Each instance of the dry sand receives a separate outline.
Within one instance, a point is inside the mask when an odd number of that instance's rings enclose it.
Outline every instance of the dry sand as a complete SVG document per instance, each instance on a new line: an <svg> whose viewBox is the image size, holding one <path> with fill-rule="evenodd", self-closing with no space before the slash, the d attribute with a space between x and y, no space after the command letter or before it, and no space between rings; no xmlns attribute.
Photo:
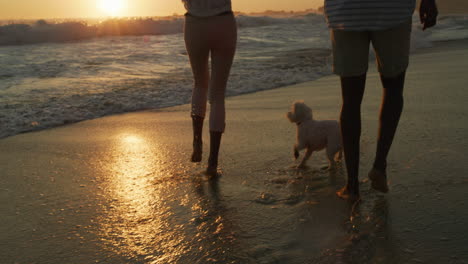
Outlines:
<svg viewBox="0 0 468 264"><path fill-rule="evenodd" d="M0 140L0 263L467 263L468 206L464 196L468 187L467 166L467 119L468 53L466 40L441 44L413 56L407 79L405 113L389 160L390 194L383 196L370 190L364 176L370 168L374 152L381 90L378 76L373 68L370 72L363 107L362 163L362 203L355 208L334 196L334 191L344 184L345 174L342 169L332 174L320 168L326 165L325 153L314 153L305 170L295 170L291 152L296 128L283 117L292 101L303 98L313 109L317 119L338 119L341 98L338 77L330 76L312 82L235 97L228 98L228 124L221 152L222 176L219 181L208 181L200 173L205 166L189 163L191 130L187 106L107 117L53 129L20 135Z"/></svg>

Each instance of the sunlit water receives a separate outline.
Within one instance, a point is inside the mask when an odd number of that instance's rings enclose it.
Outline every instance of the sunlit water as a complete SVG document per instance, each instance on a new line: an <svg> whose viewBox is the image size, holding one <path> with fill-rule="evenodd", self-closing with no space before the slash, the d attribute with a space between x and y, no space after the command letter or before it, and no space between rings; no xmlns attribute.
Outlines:
<svg viewBox="0 0 468 264"><path fill-rule="evenodd" d="M16 225L2 228L3 236L0 242L7 251L0 253L0 260L21 263L59 263L63 260L79 263L151 263L155 264L184 263L298 263L318 257L322 246L335 244L338 231L328 232L350 216L345 205L327 197L332 197L334 185L342 183L342 172L331 173L317 168L310 168L299 172L294 169L286 157L275 161L279 168L258 167L246 162L248 155L237 160L245 165L242 169L223 174L221 179L208 180L201 172L203 167L187 163L185 150L189 137L185 135L178 144L171 140L172 134L167 132L175 127L171 125L161 128L159 132L121 127L114 129L103 138L88 135L86 142L80 137L69 141L65 138L58 139L47 147L50 154L20 161L24 166L38 172L31 175L25 174L16 179L9 166L4 166L8 171L0 198L15 197L15 203L5 203L0 207L5 225ZM271 158L278 159L280 152L272 151L265 162L272 162ZM81 146L78 151L70 151L69 147L79 142ZM34 167L49 159L54 163L43 167ZM70 163L80 159L79 167L69 167ZM341 212L329 211L328 206L340 208ZM238 168L239 163L235 162L232 168ZM103 127L116 125L108 122ZM315 213L324 211L320 217ZM274 149L285 147L281 144Z"/></svg>
<svg viewBox="0 0 468 264"><path fill-rule="evenodd" d="M20 143L9 144L8 138L1 147L16 158L9 165L1 163L4 170L0 191L2 226L0 261L4 263L147 263L155 264L190 263L264 263L268 264L335 263L405 263L415 255L426 260L435 253L427 252L417 243L423 241L444 251L444 255L434 254L440 259L450 259L446 252L454 254L454 263L461 263L468 255L463 250L465 236L456 230L463 230L466 212L452 212L457 208L465 208L462 194L456 185L467 185L458 174L464 170L455 164L463 161L457 153L447 153L439 160L440 151L412 158L391 173L398 176L400 183L392 186L392 196L383 197L370 190L367 182L361 183L364 202L359 205L349 204L336 198L333 192L344 184L343 166L331 172L322 168L327 164L325 153L317 153L306 169L296 170L291 162L287 139L278 141L274 134L264 133L270 140L241 139L243 134L267 127L248 127L236 122L237 129L231 129L231 133L241 136L226 137L222 178L210 181L200 173L204 167L188 163L190 139L188 130L179 133L180 141L174 142L171 130L178 127L163 116L158 116L162 129L155 130L129 125L117 125L113 119L100 123L99 127L82 126L83 135L71 139L57 130L52 131L53 140L23 137ZM419 190L420 183L414 173L420 171L422 166L417 164L429 159L438 160L434 166L438 169L424 176L426 187L436 191L427 195ZM263 153L243 153L244 144L258 144ZM47 146L47 154L31 158L25 153ZM453 190L447 198L455 202L446 206L440 196ZM446 209L441 212L428 210L428 202ZM413 207L415 202L422 205L415 213L402 213ZM422 233L425 237L418 237L418 242L411 243L411 237ZM446 179L441 181L435 177L443 173ZM287 126L279 126L280 132L286 133ZM25 172L18 174L19 163ZM446 167L452 167L453 173L447 173ZM9 161L5 154L0 162ZM100 135L101 129L109 132ZM446 235L440 237L433 237L441 233ZM400 240L406 238L404 245Z"/></svg>
<svg viewBox="0 0 468 264"><path fill-rule="evenodd" d="M72 24L54 28L49 25L37 26L37 32L28 37L25 43L43 40L45 34L57 42L14 46L0 46L0 138L22 132L46 128L116 113L165 107L190 102L192 78L181 32L183 24L183 18L171 18L166 21L137 23L132 20L120 24L142 26L141 32L153 32L159 35L90 37L88 31L99 31L92 26L85 28ZM253 92L316 79L331 72L330 64L329 35L322 15L312 15L284 18L255 17L243 16L238 17L240 27L238 48L227 93L231 95ZM421 32L418 28L416 16L413 36L413 49L430 46L430 41L464 38L468 37L467 20L464 16L443 18L437 29ZM0 42L20 36L19 29L4 29L0 33ZM66 32L75 32L84 40L70 42L71 35ZM101 26L113 33L111 24Z"/></svg>

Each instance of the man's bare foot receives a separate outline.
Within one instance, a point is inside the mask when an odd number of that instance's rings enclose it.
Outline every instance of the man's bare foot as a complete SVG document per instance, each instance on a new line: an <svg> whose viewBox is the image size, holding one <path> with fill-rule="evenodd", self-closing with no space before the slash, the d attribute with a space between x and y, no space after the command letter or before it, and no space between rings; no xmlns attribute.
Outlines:
<svg viewBox="0 0 468 264"><path fill-rule="evenodd" d="M355 194L355 193L349 191L347 187L348 186L344 186L344 187L337 191L336 194L339 197L345 200L352 201L350 202L355 202L360 200L360 198L359 194Z"/></svg>
<svg viewBox="0 0 468 264"><path fill-rule="evenodd" d="M296 169L300 169L298 170L302 169L306 169L308 167L304 164L302 163L298 165L297 164Z"/></svg>
<svg viewBox="0 0 468 264"><path fill-rule="evenodd" d="M198 142L195 142L194 140L193 147L193 152L191 157L191 161L194 162L201 162L202 158L202 154L203 146L202 141Z"/></svg>
<svg viewBox="0 0 468 264"><path fill-rule="evenodd" d="M217 166L211 166L209 165L206 170L206 175L211 178L217 177L218 175L218 173Z"/></svg>
<svg viewBox="0 0 468 264"><path fill-rule="evenodd" d="M376 190L381 192L386 193L389 191L386 174L374 168L372 168L368 175L368 176L371 181L371 187Z"/></svg>

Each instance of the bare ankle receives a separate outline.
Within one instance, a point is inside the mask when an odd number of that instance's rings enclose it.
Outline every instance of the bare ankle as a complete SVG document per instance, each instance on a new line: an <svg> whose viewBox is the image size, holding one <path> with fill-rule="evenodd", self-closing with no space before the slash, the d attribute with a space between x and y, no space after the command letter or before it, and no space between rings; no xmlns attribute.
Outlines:
<svg viewBox="0 0 468 264"><path fill-rule="evenodd" d="M386 161L378 161L376 160L373 165L373 168L383 173L387 172L386 171L387 165Z"/></svg>

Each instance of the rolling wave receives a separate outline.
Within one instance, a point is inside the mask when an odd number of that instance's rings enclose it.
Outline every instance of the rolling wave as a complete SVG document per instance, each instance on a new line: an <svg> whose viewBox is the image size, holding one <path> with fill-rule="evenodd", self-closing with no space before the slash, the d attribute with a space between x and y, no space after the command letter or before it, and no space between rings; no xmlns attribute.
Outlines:
<svg viewBox="0 0 468 264"><path fill-rule="evenodd" d="M184 20L182 16L175 16L166 18L131 18L109 19L95 24L85 21L59 22L52 22L44 20L39 20L32 23L12 23L0 26L0 45L13 45L32 44L48 42L65 42L85 40L93 38L112 36L133 36L156 35L162 35L182 33ZM319 15L309 14L311 15L282 18L278 18L266 16L256 16L238 15L237 19L239 27L257 27L278 24L302 23L306 19L315 18Z"/></svg>

